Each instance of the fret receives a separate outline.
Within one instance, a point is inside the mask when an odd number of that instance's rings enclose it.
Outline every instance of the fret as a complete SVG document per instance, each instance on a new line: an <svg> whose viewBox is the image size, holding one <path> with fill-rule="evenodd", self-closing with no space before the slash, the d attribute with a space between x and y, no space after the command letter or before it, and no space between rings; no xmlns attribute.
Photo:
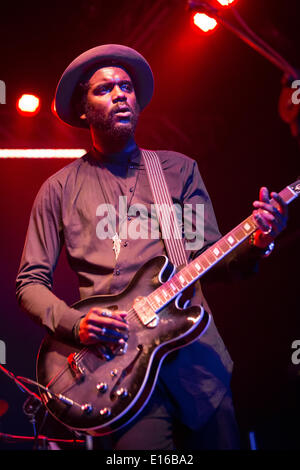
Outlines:
<svg viewBox="0 0 300 470"><path fill-rule="evenodd" d="M147 300L152 310L156 311L159 307L160 306L156 304L155 299L153 299L153 294L155 293L150 293L152 294L148 295Z"/></svg>
<svg viewBox="0 0 300 470"><path fill-rule="evenodd" d="M251 225L247 222L242 225L243 230L247 233L251 230Z"/></svg>
<svg viewBox="0 0 300 470"><path fill-rule="evenodd" d="M207 260L204 255L203 253L201 256L200 254L201 260L201 264L204 269L205 269L210 266L209 262Z"/></svg>
<svg viewBox="0 0 300 470"><path fill-rule="evenodd" d="M183 275L187 281L188 282L192 281L193 279L194 281L194 277L191 272L190 267L191 266L187 266L181 270L180 274L184 274Z"/></svg>
<svg viewBox="0 0 300 470"><path fill-rule="evenodd" d="M167 281L170 282L170 288L172 289L173 293L176 293L177 292L177 288L173 282L171 281Z"/></svg>
<svg viewBox="0 0 300 470"><path fill-rule="evenodd" d="M171 281L166 282L163 286L164 289L167 293L170 298L172 298L174 293L173 289L171 289L171 286L170 288L169 283Z"/></svg>
<svg viewBox="0 0 300 470"><path fill-rule="evenodd" d="M223 252L222 253L221 246L220 248L217 244L217 247L216 245L214 249L213 246L211 249L215 257L218 258L221 256L222 256Z"/></svg>
<svg viewBox="0 0 300 470"><path fill-rule="evenodd" d="M163 296L164 296L164 299L167 300L170 298L170 295L165 288L160 288L161 291Z"/></svg>
<svg viewBox="0 0 300 470"><path fill-rule="evenodd" d="M194 262L189 265L189 270L193 279L196 279L198 276L198 274L201 270L201 266L197 263L195 263ZM199 266L199 270L198 268L197 270L195 264L196 264Z"/></svg>
<svg viewBox="0 0 300 470"><path fill-rule="evenodd" d="M241 226L245 232L245 233L249 234L254 230L256 229L256 225L254 224L253 223L250 217L244 221L241 225Z"/></svg>
<svg viewBox="0 0 300 470"><path fill-rule="evenodd" d="M226 239L229 243L231 247L235 245L237 241L233 235L232 231L231 233L229 233L226 237Z"/></svg>
<svg viewBox="0 0 300 470"><path fill-rule="evenodd" d="M248 235L257 229L257 225L255 220L253 216L251 215L240 224L243 228L248 234Z"/></svg>
<svg viewBox="0 0 300 470"><path fill-rule="evenodd" d="M203 269L202 265L198 262L200 261L195 260L193 263L194 266L197 271L197 273L201 272Z"/></svg>
<svg viewBox="0 0 300 470"><path fill-rule="evenodd" d="M293 193L291 188L288 186L281 191L280 195L285 202L293 195L295 194Z"/></svg>
<svg viewBox="0 0 300 470"><path fill-rule="evenodd" d="M184 286L188 284L188 282L185 277L185 275L184 277L181 273L178 277L179 281L180 282L182 286Z"/></svg>
<svg viewBox="0 0 300 470"><path fill-rule="evenodd" d="M294 187L287 186L286 188L279 193L283 200L287 203L289 203L298 196L297 192L294 191L294 189L297 189L297 187L293 188ZM299 193L299 185L298 187L298 191Z"/></svg>
<svg viewBox="0 0 300 470"><path fill-rule="evenodd" d="M165 283L160 287L159 286L158 291L160 291L165 300L169 300L174 297L174 294L177 294L181 288L180 286L180 289L178 289L173 281L174 280L174 276L173 278Z"/></svg>
<svg viewBox="0 0 300 470"><path fill-rule="evenodd" d="M230 244L225 240L227 239L223 239L218 242L218 246L222 251L223 253L227 253L231 248Z"/></svg>
<svg viewBox="0 0 300 470"><path fill-rule="evenodd" d="M233 233L235 237L239 242L245 238L245 231L239 226L237 227L233 230Z"/></svg>
<svg viewBox="0 0 300 470"><path fill-rule="evenodd" d="M244 239L252 233L257 227L255 223L251 220L251 217L247 219L233 230L232 232L236 238L240 241Z"/></svg>
<svg viewBox="0 0 300 470"><path fill-rule="evenodd" d="M172 278L172 284L175 285L177 292L181 290L181 286L182 287L180 282L178 278L178 274L175 274Z"/></svg>
<svg viewBox="0 0 300 470"><path fill-rule="evenodd" d="M157 303L159 305L163 303L163 301L157 293L155 296L155 300Z"/></svg>
<svg viewBox="0 0 300 470"><path fill-rule="evenodd" d="M206 258L209 262L209 265L213 264L215 262L216 258L212 252L210 248L207 250L206 250L205 254Z"/></svg>

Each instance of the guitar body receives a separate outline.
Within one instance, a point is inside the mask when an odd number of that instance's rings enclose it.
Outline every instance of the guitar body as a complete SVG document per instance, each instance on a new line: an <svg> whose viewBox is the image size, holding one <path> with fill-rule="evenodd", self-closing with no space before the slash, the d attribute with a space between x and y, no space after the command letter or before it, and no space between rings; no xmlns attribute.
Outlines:
<svg viewBox="0 0 300 470"><path fill-rule="evenodd" d="M143 298L147 296L171 277L174 271L166 256L159 256L146 263L136 274L126 289L117 295L93 296L76 303L73 307L85 314L94 307L123 310L129 312L127 319L129 326L129 337L125 347L112 350L101 345L80 348L72 344L63 343L48 335L43 341L37 358L37 379L39 383L50 390L53 394L39 388L43 402L51 414L63 424L72 429L95 435L104 435L121 428L137 416L147 403L153 391L163 359L171 352L196 340L205 330L209 324L210 316L199 306L192 306L185 309L178 308L177 304L173 299L158 312L156 320L145 325L133 310L137 298ZM61 393L62 399L56 399Z"/></svg>

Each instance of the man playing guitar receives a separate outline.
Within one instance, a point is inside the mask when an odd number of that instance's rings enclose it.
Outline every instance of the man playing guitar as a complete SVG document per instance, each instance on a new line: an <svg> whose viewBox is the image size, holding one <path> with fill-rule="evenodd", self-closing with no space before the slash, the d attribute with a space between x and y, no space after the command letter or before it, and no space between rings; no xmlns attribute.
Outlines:
<svg viewBox="0 0 300 470"><path fill-rule="evenodd" d="M34 202L17 280L17 297L20 305L35 321L44 326L53 339L76 344L79 348L100 345L102 353L124 348L130 338L131 324L128 312L121 308L105 308L95 305L83 312L67 305L52 293L53 273L63 244L65 244L70 267L77 273L81 299L87 299L99 294L113 296L126 289L135 274L149 260L167 253L162 238L143 237L135 239L120 237L122 225L135 219L128 210L134 204L143 204L149 209L153 201L141 151L135 141L135 131L140 112L150 103L153 92L153 77L149 64L136 50L120 45L104 45L89 50L77 57L64 72L57 87L55 101L58 118L72 126L89 128L93 145L88 154L63 168L44 183ZM174 429L178 423L186 428L190 449L235 449L240 446L230 391L232 362L212 319L201 336L190 344L171 353L161 367L154 390L141 411L119 429L99 439L99 448L124 449L174 449L185 445L174 443ZM157 151L172 199L183 204L204 204L204 242L200 249L187 251L188 261L193 260L221 238L210 199L195 161L174 151ZM256 224L256 231L242 243L236 255L239 263L251 271L258 261L270 251L272 242L287 224L287 205L281 196L263 187L254 203L253 218ZM100 204L117 210L117 225L111 217L106 218L110 237L101 237L97 228ZM197 280L192 305L202 305L206 312L210 312ZM123 221L117 209L118 198L127 196L127 218ZM231 264L225 259L222 275L230 275ZM105 382L97 384L99 390L105 392ZM102 415L110 414L106 406L101 411Z"/></svg>

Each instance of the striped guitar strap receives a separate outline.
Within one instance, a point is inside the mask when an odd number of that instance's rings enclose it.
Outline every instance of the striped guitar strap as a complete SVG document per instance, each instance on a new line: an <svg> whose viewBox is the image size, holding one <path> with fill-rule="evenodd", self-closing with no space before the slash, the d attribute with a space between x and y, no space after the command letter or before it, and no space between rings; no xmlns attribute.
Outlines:
<svg viewBox="0 0 300 470"><path fill-rule="evenodd" d="M169 259L176 267L188 264L187 263L187 258L184 246L181 229L179 225L175 210L164 175L162 165L156 152L142 149L142 154L154 201L158 220L161 230L163 239Z"/></svg>

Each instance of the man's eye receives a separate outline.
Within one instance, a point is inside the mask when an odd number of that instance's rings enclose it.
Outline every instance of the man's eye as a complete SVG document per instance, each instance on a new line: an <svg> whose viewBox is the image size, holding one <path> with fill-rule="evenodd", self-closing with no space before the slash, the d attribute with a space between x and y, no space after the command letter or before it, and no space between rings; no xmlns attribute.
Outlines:
<svg viewBox="0 0 300 470"><path fill-rule="evenodd" d="M98 95L102 95L107 93L109 92L111 88L108 86L104 85L104 86L97 87L94 91L94 94Z"/></svg>
<svg viewBox="0 0 300 470"><path fill-rule="evenodd" d="M123 91L130 92L131 92L133 88L131 84L130 83L126 83L122 85L121 84L121 88Z"/></svg>

